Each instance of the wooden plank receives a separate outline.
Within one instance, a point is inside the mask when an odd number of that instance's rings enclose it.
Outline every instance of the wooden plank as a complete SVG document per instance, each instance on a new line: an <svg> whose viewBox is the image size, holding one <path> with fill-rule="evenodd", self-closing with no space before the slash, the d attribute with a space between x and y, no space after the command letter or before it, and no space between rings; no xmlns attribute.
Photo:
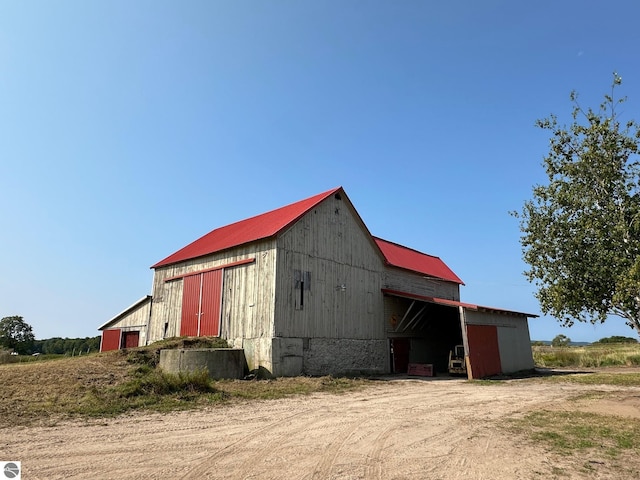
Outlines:
<svg viewBox="0 0 640 480"><path fill-rule="evenodd" d="M433 377L433 364L425 364L409 363L408 368L407 374L409 375L416 376Z"/></svg>

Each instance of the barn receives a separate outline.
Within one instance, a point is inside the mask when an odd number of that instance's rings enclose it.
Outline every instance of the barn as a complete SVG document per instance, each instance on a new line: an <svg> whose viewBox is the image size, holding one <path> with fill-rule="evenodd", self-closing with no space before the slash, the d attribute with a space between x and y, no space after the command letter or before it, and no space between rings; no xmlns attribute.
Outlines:
<svg viewBox="0 0 640 480"><path fill-rule="evenodd" d="M342 186L277 209L214 230L153 265L154 276L152 292L101 326L103 351L150 343L173 336L213 336L225 338L232 346L243 349L249 370L259 369L271 376L282 376L363 373L370 374L406 373L412 365L431 365L436 372L447 371L449 351L456 345L463 345L470 379L533 368L527 319L536 315L460 302L461 280L441 259L371 235Z"/></svg>

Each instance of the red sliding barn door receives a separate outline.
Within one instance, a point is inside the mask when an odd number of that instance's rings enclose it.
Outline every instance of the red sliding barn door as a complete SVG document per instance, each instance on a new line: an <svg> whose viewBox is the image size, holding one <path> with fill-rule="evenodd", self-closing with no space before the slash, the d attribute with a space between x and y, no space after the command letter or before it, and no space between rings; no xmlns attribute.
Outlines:
<svg viewBox="0 0 640 480"><path fill-rule="evenodd" d="M222 293L222 274L223 270L219 269L202 274L203 279L202 292L202 306L200 318L200 330L199 335L204 336L219 336L220 332L221 305Z"/></svg>
<svg viewBox="0 0 640 480"><path fill-rule="evenodd" d="M182 313L181 321L180 336L197 336L200 317L201 299L201 294L202 274L185 277L183 281L183 290Z"/></svg>
<svg viewBox="0 0 640 480"><path fill-rule="evenodd" d="M102 338L100 350L102 352L120 349L121 335L121 329L109 329L102 332Z"/></svg>
<svg viewBox="0 0 640 480"><path fill-rule="evenodd" d="M181 326L180 331L180 336L219 336L220 324L222 289L222 269L220 269L190 276L184 278Z"/></svg>
<svg viewBox="0 0 640 480"><path fill-rule="evenodd" d="M501 373L501 360L500 356L497 332L497 327L490 325L467 325L467 333L469 348L469 359L472 375L474 379L495 375Z"/></svg>

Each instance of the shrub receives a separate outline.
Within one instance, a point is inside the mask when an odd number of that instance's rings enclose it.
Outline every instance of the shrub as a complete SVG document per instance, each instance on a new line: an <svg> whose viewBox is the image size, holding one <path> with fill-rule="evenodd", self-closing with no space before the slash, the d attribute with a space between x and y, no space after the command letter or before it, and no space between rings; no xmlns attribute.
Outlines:
<svg viewBox="0 0 640 480"><path fill-rule="evenodd" d="M119 387L120 396L127 398L139 396L156 395L164 395L179 394L180 397L190 396L199 393L215 393L216 389L212 385L207 370L201 370L194 372L181 372L178 374L170 374L151 369L147 366L143 366L136 370L134 378Z"/></svg>

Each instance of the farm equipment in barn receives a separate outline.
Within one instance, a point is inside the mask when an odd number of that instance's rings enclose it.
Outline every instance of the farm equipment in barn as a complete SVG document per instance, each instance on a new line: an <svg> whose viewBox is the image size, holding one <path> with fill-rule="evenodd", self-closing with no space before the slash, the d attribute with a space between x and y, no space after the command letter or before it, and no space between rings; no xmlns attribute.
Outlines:
<svg viewBox="0 0 640 480"><path fill-rule="evenodd" d="M467 371L465 357L465 351L463 345L456 345L449 353L449 357L448 368L449 374L462 375L467 375Z"/></svg>

